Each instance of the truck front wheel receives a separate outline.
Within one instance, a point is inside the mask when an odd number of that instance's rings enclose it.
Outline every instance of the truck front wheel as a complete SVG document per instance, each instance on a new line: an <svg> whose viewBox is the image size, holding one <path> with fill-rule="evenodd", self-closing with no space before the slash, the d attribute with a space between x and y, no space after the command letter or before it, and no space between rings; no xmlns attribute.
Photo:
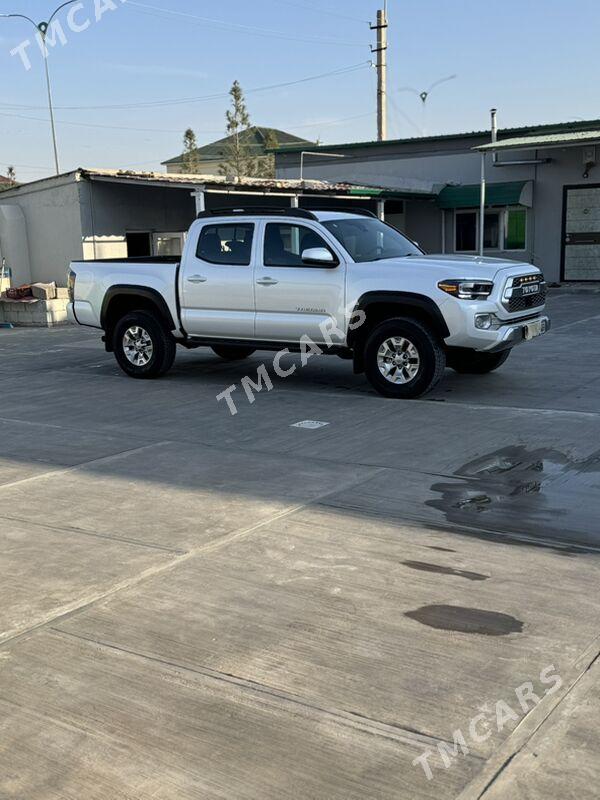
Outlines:
<svg viewBox="0 0 600 800"><path fill-rule="evenodd" d="M409 399L416 398L431 390L443 375L446 363L444 350L435 334L419 321L408 318L393 318L380 323L371 333L365 345L365 373L372 386L383 396L401 399Z"/></svg>
<svg viewBox="0 0 600 800"><path fill-rule="evenodd" d="M134 311L127 314L116 324L113 335L113 347L116 359L122 370L131 377L141 379L156 378L166 373L171 367L175 358L176 344L172 335L152 314L145 311Z"/></svg>
<svg viewBox="0 0 600 800"><path fill-rule="evenodd" d="M473 351L465 351L457 353L448 353L447 358L448 366L461 374L485 374L495 370L505 363L512 350L508 349L501 352L495 353L488 353Z"/></svg>

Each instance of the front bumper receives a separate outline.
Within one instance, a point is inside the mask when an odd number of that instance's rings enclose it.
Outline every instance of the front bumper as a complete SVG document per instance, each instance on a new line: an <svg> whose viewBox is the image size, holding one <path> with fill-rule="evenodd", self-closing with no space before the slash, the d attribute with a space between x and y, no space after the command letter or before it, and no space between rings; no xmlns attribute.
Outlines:
<svg viewBox="0 0 600 800"><path fill-rule="evenodd" d="M536 336L531 338L536 338L549 332L551 328L551 319L545 315L544 315L502 327L495 332L498 336L497 342L490 347L485 348L485 352L500 352L513 347L529 340L527 336L528 330L536 330Z"/></svg>

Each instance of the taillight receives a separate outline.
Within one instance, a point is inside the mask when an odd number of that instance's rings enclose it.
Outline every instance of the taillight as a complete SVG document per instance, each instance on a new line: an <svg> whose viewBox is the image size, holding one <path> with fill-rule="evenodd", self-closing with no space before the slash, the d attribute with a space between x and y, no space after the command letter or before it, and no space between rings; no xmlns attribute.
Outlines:
<svg viewBox="0 0 600 800"><path fill-rule="evenodd" d="M76 274L73 270L69 268L67 275L67 286L69 295L69 299L72 304L75 299L75 288Z"/></svg>

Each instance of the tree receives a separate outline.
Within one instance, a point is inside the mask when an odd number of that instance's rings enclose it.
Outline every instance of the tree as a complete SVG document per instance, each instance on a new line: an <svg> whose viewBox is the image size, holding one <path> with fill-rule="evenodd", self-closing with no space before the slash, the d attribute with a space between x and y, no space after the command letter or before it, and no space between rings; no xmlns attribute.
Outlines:
<svg viewBox="0 0 600 800"><path fill-rule="evenodd" d="M275 178L275 157L273 153L267 152L265 156L259 160L257 165L256 176L263 178ZM268 130L264 138L264 144L267 151L275 149L278 147L278 140L276 134L273 130Z"/></svg>
<svg viewBox="0 0 600 800"><path fill-rule="evenodd" d="M0 192L5 191L12 188L16 185L16 175L15 170L13 166L9 166L7 170L6 176L9 181L4 181L0 180Z"/></svg>
<svg viewBox="0 0 600 800"><path fill-rule="evenodd" d="M198 154L198 148L196 136L194 131L192 128L188 128L184 133L183 142L184 146L183 161L183 169L185 173L192 174L200 172L200 160Z"/></svg>
<svg viewBox="0 0 600 800"><path fill-rule="evenodd" d="M250 117L246 107L242 88L237 80L235 80L229 93L231 97L231 109L226 111L227 132L231 140L224 149L224 159L220 166L220 172L224 175L232 175L238 178L243 177L255 176L257 172L257 160L252 155L248 144L240 135L250 127Z"/></svg>

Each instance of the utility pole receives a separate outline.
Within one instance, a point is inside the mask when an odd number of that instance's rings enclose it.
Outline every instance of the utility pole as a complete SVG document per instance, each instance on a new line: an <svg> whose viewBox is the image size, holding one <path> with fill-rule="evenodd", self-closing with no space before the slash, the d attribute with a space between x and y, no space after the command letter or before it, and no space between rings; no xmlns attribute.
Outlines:
<svg viewBox="0 0 600 800"><path fill-rule="evenodd" d="M377 24L371 26L371 29L377 31L377 44L376 48L371 48L372 53L377 53L377 128L378 140L383 142L387 137L387 51L388 47L387 40L387 31L388 27L387 14L387 0L385 0L383 9L377 12Z"/></svg>

